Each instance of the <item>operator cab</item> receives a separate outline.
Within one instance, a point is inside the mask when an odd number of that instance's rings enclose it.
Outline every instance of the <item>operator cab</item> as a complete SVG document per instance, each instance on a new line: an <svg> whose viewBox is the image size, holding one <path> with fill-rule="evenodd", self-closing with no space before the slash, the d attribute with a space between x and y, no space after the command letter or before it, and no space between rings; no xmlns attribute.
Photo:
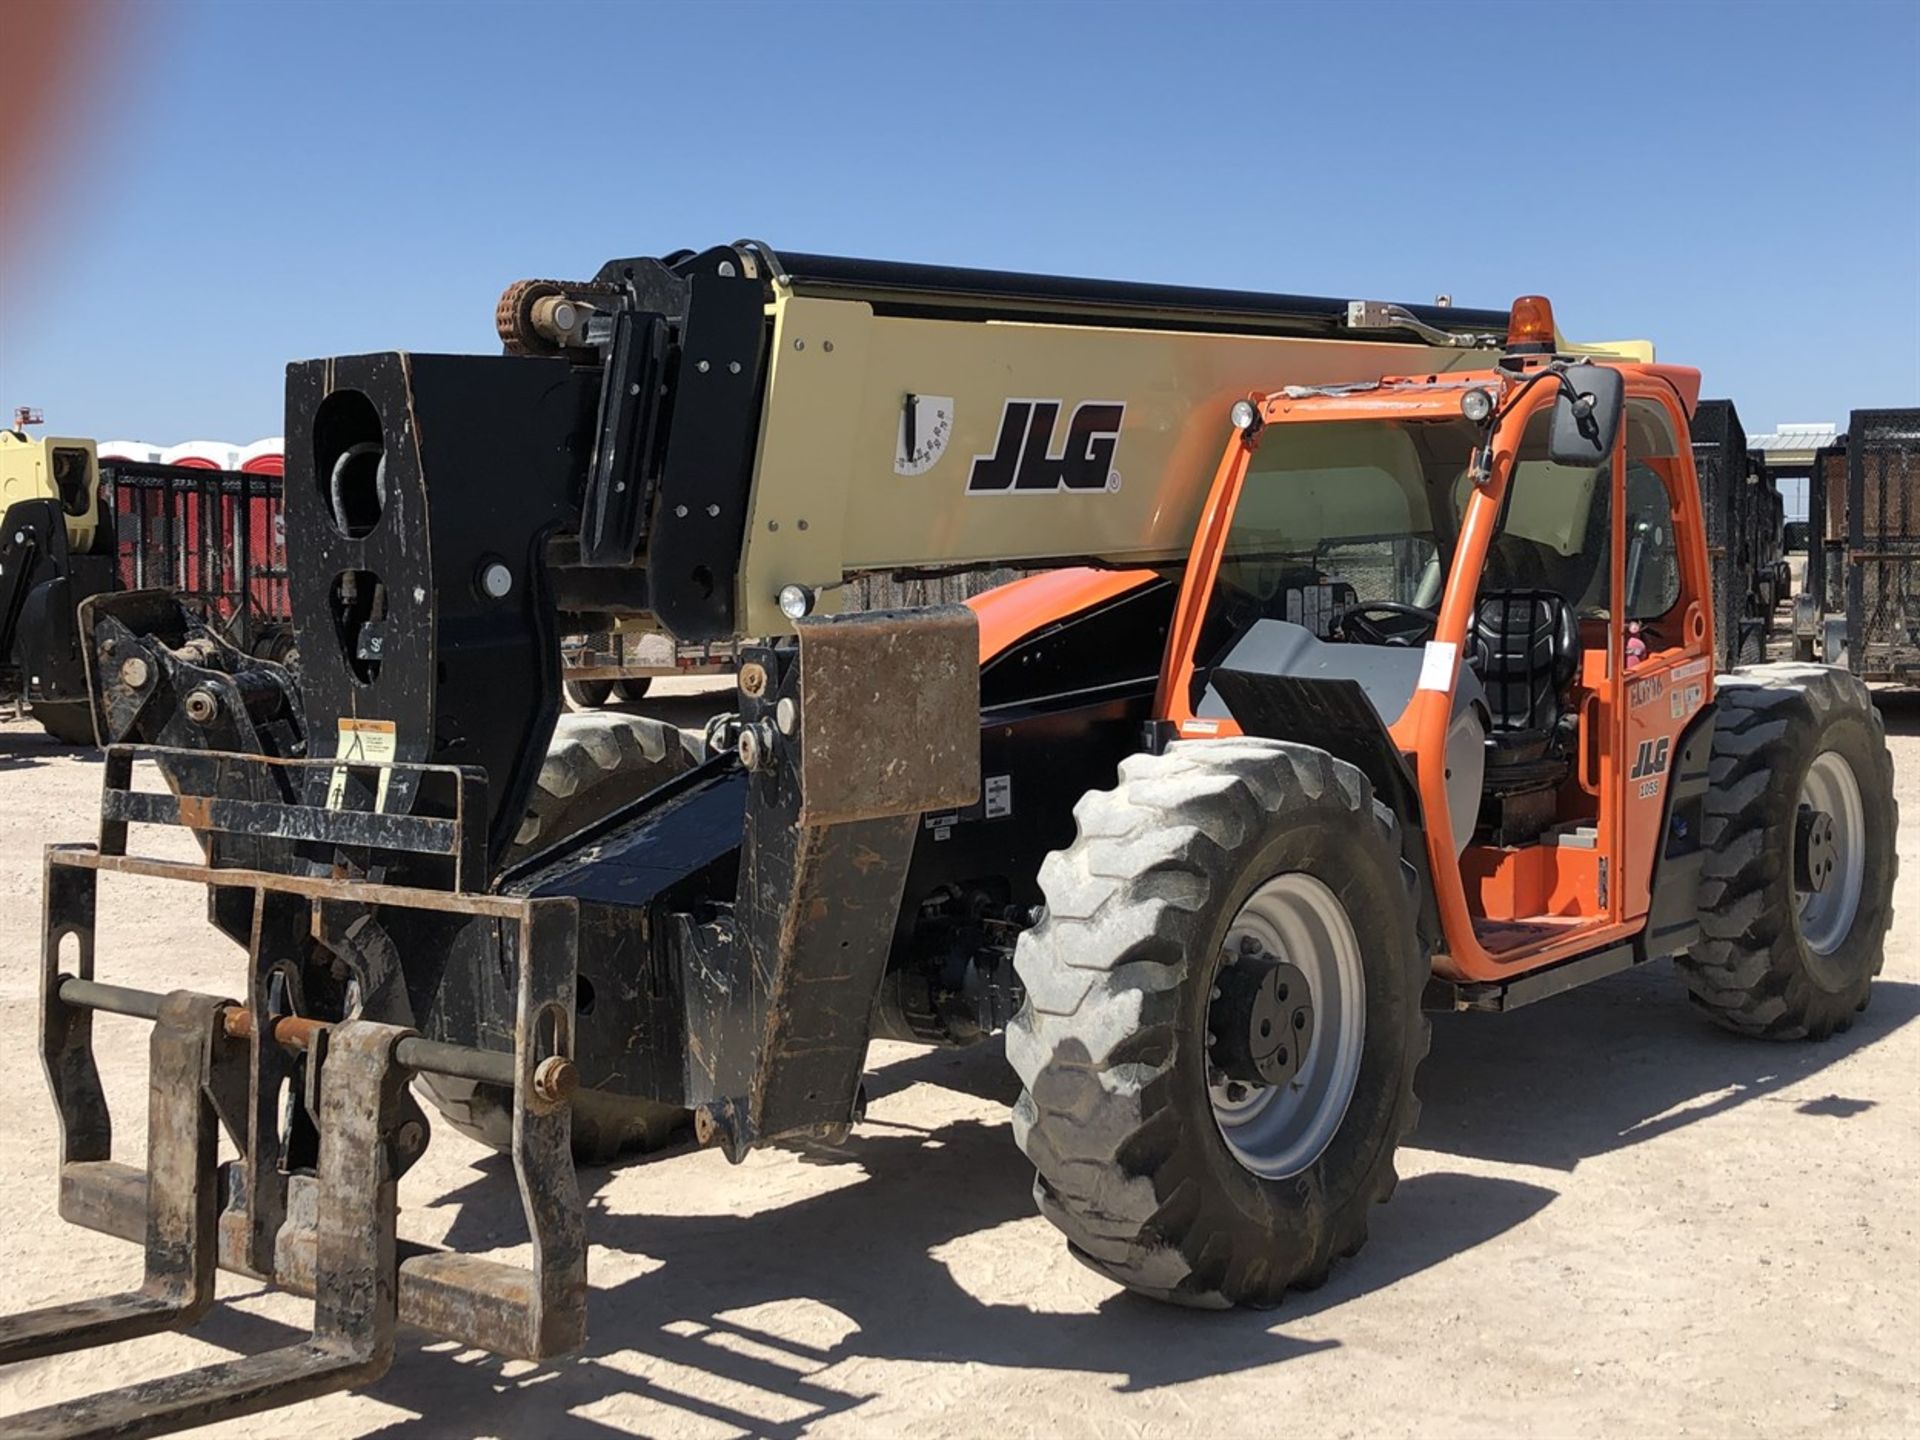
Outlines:
<svg viewBox="0 0 1920 1440"><path fill-rule="evenodd" d="M1584 458L1555 431L1557 403L1538 403L1500 431L1506 486L1476 574L1457 567L1477 489L1491 489L1489 428L1462 414L1462 398L1481 378L1435 376L1274 396L1255 435L1230 515L1212 553L1208 595L1172 714L1182 736L1230 733L1238 724L1215 679L1224 673L1355 684L1416 774L1415 698L1421 689L1452 691L1443 758L1452 845L1476 935L1491 954L1527 952L1566 930L1620 919L1621 896L1608 871L1630 803L1620 756L1627 741L1625 678L1653 654L1671 665L1702 649L1696 587L1685 582L1676 535L1677 428L1669 408L1613 392L1614 435ZM1450 583L1472 585L1459 644L1434 644ZM1502 370L1494 382L1510 400L1545 360ZM1658 794L1642 781L1638 801Z"/></svg>
<svg viewBox="0 0 1920 1440"><path fill-rule="evenodd" d="M1249 466L1196 650L1192 701L1197 718L1228 718L1231 711L1209 679L1216 668L1356 681L1386 727L1400 720L1418 685L1473 482L1470 471L1479 429L1456 416L1435 421L1347 420L1271 426ZM1554 465L1546 456L1547 414L1540 413L1517 454L1504 519L1484 569L1455 700L1457 726L1449 748L1449 768L1475 783L1459 787L1453 804L1457 850L1474 838L1500 845L1531 843L1562 816L1556 793L1572 769L1577 713L1575 685L1587 647L1605 645L1608 503L1605 473Z"/></svg>

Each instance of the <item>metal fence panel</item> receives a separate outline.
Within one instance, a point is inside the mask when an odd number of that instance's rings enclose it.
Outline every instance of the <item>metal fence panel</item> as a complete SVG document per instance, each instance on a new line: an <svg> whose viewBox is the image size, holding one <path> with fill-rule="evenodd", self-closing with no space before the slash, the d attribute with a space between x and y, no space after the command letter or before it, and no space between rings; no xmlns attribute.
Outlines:
<svg viewBox="0 0 1920 1440"><path fill-rule="evenodd" d="M1850 419L1847 449L1844 522L1848 556L1844 580L1849 652L1853 669L1866 675L1908 676L1920 669L1920 409L1854 411ZM1828 514L1830 525L1835 519L1830 492Z"/></svg>
<svg viewBox="0 0 1920 1440"><path fill-rule="evenodd" d="M166 588L203 601L216 618L248 634L265 622L291 619L280 476L125 461L108 461L101 464L101 487L111 498L118 556L118 579L123 588Z"/></svg>

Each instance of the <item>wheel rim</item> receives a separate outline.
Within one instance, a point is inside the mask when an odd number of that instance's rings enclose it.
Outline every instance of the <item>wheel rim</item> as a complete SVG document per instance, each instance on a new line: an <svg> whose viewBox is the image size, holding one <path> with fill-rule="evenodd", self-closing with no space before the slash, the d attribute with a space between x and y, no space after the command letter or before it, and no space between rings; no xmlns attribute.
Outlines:
<svg viewBox="0 0 1920 1440"><path fill-rule="evenodd" d="M1838 752L1825 751L1815 757L1801 785L1798 806L1831 817L1831 869L1822 888L1795 888L1801 939L1814 955L1829 956L1848 938L1857 915L1864 877L1865 847L1864 808L1858 781L1850 765Z"/></svg>
<svg viewBox="0 0 1920 1440"><path fill-rule="evenodd" d="M1213 1115L1223 1140L1240 1165L1261 1178L1278 1179L1297 1174L1317 1159L1339 1128L1351 1100L1359 1072L1364 1035L1365 983L1359 944L1347 912L1332 890L1312 875L1292 873L1267 881L1247 900L1229 927L1222 956L1215 958L1215 974L1249 939L1305 976L1311 1008L1310 1036L1292 1079L1278 1086L1254 1086L1231 1080L1209 1065L1208 1088Z"/></svg>

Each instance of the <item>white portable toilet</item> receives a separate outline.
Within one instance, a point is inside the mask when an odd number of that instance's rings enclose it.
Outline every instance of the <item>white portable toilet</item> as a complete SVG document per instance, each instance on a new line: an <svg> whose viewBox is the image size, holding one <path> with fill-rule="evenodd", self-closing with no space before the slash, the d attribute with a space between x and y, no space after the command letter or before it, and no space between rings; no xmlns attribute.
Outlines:
<svg viewBox="0 0 1920 1440"><path fill-rule="evenodd" d="M269 475L280 475L284 473L284 437L275 436L258 440L240 449L235 467L242 472Z"/></svg>
<svg viewBox="0 0 1920 1440"><path fill-rule="evenodd" d="M99 443L96 454L100 460L120 460L142 463L159 463L163 448L149 442L130 440L112 440Z"/></svg>
<svg viewBox="0 0 1920 1440"><path fill-rule="evenodd" d="M191 468L233 470L237 468L238 448L229 442L205 440L192 440L162 450L162 463Z"/></svg>

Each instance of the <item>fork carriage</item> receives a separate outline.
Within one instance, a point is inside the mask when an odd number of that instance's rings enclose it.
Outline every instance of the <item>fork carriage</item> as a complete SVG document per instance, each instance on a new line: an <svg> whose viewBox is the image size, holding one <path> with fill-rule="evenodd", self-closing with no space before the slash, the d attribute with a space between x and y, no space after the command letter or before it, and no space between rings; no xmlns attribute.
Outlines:
<svg viewBox="0 0 1920 1440"><path fill-rule="evenodd" d="M467 812L445 820L288 804L277 817L285 831L341 845L438 853L453 862L444 890L180 862L128 853L128 823L187 825L204 836L259 822L249 802L133 789L134 760L331 772L335 763L115 748L107 756L99 843L47 847L41 986L41 1049L60 1124L59 1211L65 1220L145 1245L145 1279L139 1290L0 1319L0 1365L193 1325L212 1305L217 1267L315 1298L313 1335L297 1344L10 1418L8 1435L156 1434L247 1414L375 1380L392 1364L397 1323L513 1358L538 1360L576 1349L585 1336L586 1250L582 1205L569 1145L578 908L570 898L513 898L462 888ZM292 961L310 935L342 937L376 907L493 924L504 934L517 988L511 1051L491 1051L427 1039L409 1027L355 1017L329 1022L303 1017L305 984L328 979ZM397 1241L397 1182L427 1146L428 1123L406 1083L422 1072L498 1085L513 1096L513 1166L534 1252L529 1266L511 1265ZM147 876L200 885L251 910L246 999L135 989L95 980L95 927L101 874ZM95 1011L151 1020L147 1168L113 1158L113 1129L92 1045ZM482 781L469 771L399 764L371 767L393 785L438 769L470 806ZM223 1131L239 1158L219 1164L216 1145Z"/></svg>

